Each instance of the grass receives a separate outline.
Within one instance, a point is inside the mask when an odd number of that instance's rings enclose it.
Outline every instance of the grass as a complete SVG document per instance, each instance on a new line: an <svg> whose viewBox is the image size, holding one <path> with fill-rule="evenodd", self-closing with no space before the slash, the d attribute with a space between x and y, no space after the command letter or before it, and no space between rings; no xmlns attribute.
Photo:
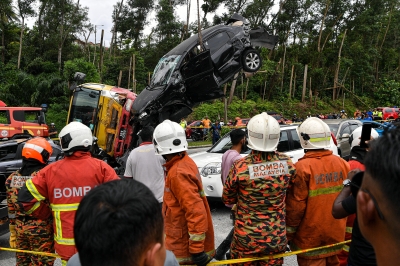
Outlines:
<svg viewBox="0 0 400 266"><path fill-rule="evenodd" d="M188 146L191 147L196 147L206 145L210 145L213 143L210 141L190 141L189 143L188 141Z"/></svg>

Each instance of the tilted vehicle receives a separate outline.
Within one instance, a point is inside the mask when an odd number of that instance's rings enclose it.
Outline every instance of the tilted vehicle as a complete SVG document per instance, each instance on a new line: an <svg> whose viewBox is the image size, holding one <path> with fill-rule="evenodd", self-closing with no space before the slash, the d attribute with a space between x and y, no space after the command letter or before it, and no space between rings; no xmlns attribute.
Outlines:
<svg viewBox="0 0 400 266"><path fill-rule="evenodd" d="M382 117L379 119L384 120L393 119L397 119L399 116L398 111L397 113L396 108L386 107L376 107L377 110L382 112ZM375 118L374 120L376 120Z"/></svg>
<svg viewBox="0 0 400 266"><path fill-rule="evenodd" d="M41 107L14 107L2 106L0 109L0 140L6 140L20 138L34 137L35 136L48 137L48 127L45 120L45 113L47 110L47 106Z"/></svg>
<svg viewBox="0 0 400 266"><path fill-rule="evenodd" d="M93 83L87 83L79 85L72 86L73 92L68 113L67 124L72 121L76 121L81 122L91 128L93 135L96 139L97 146L96 157L104 160L114 167L120 166L117 161L121 157L128 151L131 143L133 129L129 124L131 116L130 110L137 95L126 89L108 85ZM84 73L76 73L76 80L83 81L84 77Z"/></svg>
<svg viewBox="0 0 400 266"><path fill-rule="evenodd" d="M188 38L162 57L155 68L150 84L141 92L133 103L131 111L134 115L133 125L134 123L136 133L141 127L149 124L155 126L166 119L178 122L192 112L192 107L200 102L223 97L221 86L234 77L242 69L247 72L256 72L261 66L262 60L258 51L253 47L262 46L272 49L277 41L277 36L271 36L264 29L250 30L248 20L240 15L234 14L225 25L217 25L201 31L203 43L199 43L198 34Z"/></svg>
<svg viewBox="0 0 400 266"><path fill-rule="evenodd" d="M9 175L22 167L22 150L25 144L28 139L17 139L0 142L0 235L8 231L8 209L6 201L6 193L5 182ZM57 158L62 152L60 147L49 140L50 145L51 145L53 150L52 154L49 159L49 164L57 160Z"/></svg>
<svg viewBox="0 0 400 266"><path fill-rule="evenodd" d="M337 141L338 154L344 159L348 160L350 156L351 146L349 142L349 138L352 132L357 128L363 124L360 120L350 119L325 119L324 122L328 124Z"/></svg>
<svg viewBox="0 0 400 266"><path fill-rule="evenodd" d="M222 155L232 147L229 133L223 137L207 151L196 153L189 155L194 161L198 167L206 196L211 200L221 200L223 187L221 179L221 169ZM297 162L304 154L304 150L301 146L299 137L296 131L297 125L281 125L281 130L279 143L277 147L277 150L286 154L291 157L293 163ZM338 155L337 148L332 138L330 139L331 146L330 148L336 156ZM248 148L240 153L243 157L250 153L251 149Z"/></svg>

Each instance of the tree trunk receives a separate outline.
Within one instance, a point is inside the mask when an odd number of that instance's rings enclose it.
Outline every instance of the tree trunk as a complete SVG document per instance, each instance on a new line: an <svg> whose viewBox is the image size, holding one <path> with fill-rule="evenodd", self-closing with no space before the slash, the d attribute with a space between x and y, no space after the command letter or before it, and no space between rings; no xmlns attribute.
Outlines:
<svg viewBox="0 0 400 266"><path fill-rule="evenodd" d="M20 64L22 52L22 42L23 38L24 26L24 17L22 17L21 31L20 34L20 44L18 58L17 69L20 69Z"/></svg>
<svg viewBox="0 0 400 266"><path fill-rule="evenodd" d="M303 85L302 96L302 102L306 101L305 100L306 87L307 79L307 74L308 66L306 63L304 71Z"/></svg>
<svg viewBox="0 0 400 266"><path fill-rule="evenodd" d="M235 89L237 81L238 75L239 77L239 72L235 74L231 85L229 97L228 104L228 106L232 103Z"/></svg>
<svg viewBox="0 0 400 266"><path fill-rule="evenodd" d="M136 70L136 58L134 53L132 56L132 74L133 88L133 92L137 93L136 88L135 72Z"/></svg>
<svg viewBox="0 0 400 266"><path fill-rule="evenodd" d="M247 78L245 90L243 102L246 102L247 94L249 79L250 78Z"/></svg>
<svg viewBox="0 0 400 266"><path fill-rule="evenodd" d="M2 62L5 63L5 33L4 35L5 30L3 28L2 33Z"/></svg>
<svg viewBox="0 0 400 266"><path fill-rule="evenodd" d="M132 66L132 57L130 57L130 61L128 75L128 84L127 88L129 91L130 85L130 81Z"/></svg>
<svg viewBox="0 0 400 266"><path fill-rule="evenodd" d="M337 94L338 78L340 69L341 57L341 52L346 35L347 31L347 28L344 33L340 48L338 54L338 62L337 67L335 73L334 82L334 86L333 91L332 100L335 100L337 98Z"/></svg>
<svg viewBox="0 0 400 266"><path fill-rule="evenodd" d="M284 80L285 65L286 51L286 46L285 44L284 53L282 68L282 72L281 83L281 94L283 90Z"/></svg>
<svg viewBox="0 0 400 266"><path fill-rule="evenodd" d="M119 74L118 83L117 87L120 87L121 86L122 74L122 70L120 70Z"/></svg>
<svg viewBox="0 0 400 266"><path fill-rule="evenodd" d="M289 89L289 98L291 98L292 88L293 77L294 69L294 65L292 65L291 74Z"/></svg>
<svg viewBox="0 0 400 266"><path fill-rule="evenodd" d="M324 15L322 20L321 21L320 29L319 33L318 44L317 48L319 53L321 52L321 43L323 28L325 20L327 15L328 9L330 2L331 1L327 1L326 3L326 7Z"/></svg>
<svg viewBox="0 0 400 266"><path fill-rule="evenodd" d="M226 124L228 120L227 116L228 110L228 104L226 95L227 87L228 84L226 83L224 86L223 92L224 94L224 121Z"/></svg>
<svg viewBox="0 0 400 266"><path fill-rule="evenodd" d="M311 84L312 79L310 76L309 81L309 92L310 104L312 104L312 82Z"/></svg>
<svg viewBox="0 0 400 266"><path fill-rule="evenodd" d="M59 70L61 73L61 69L62 51L63 44L64 26L64 15L65 17L64 10L64 0L61 0L62 2L61 17L60 33L60 38L58 48L58 58Z"/></svg>

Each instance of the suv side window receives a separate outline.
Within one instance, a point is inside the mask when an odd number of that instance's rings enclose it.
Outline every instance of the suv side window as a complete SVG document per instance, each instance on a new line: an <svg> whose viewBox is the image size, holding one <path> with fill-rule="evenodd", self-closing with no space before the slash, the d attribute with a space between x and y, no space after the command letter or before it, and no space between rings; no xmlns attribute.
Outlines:
<svg viewBox="0 0 400 266"><path fill-rule="evenodd" d="M302 149L299 137L296 131L297 130L290 130L293 142L293 148L294 150L298 149Z"/></svg>
<svg viewBox="0 0 400 266"><path fill-rule="evenodd" d="M211 38L205 41L204 45L206 49L210 50L211 55L215 53L217 51L225 44L229 41L230 38L229 37L226 32L221 32L215 35Z"/></svg>
<svg viewBox="0 0 400 266"><path fill-rule="evenodd" d="M288 135L287 131L281 131L280 134L280 138L278 146L277 145L277 150L280 152L285 152L290 150Z"/></svg>
<svg viewBox="0 0 400 266"><path fill-rule="evenodd" d="M7 111L3 110L5 111L0 111L0 124L10 124L7 113Z"/></svg>
<svg viewBox="0 0 400 266"><path fill-rule="evenodd" d="M0 161L6 161L13 160L16 154L18 146L17 144L14 145L4 146L0 148Z"/></svg>

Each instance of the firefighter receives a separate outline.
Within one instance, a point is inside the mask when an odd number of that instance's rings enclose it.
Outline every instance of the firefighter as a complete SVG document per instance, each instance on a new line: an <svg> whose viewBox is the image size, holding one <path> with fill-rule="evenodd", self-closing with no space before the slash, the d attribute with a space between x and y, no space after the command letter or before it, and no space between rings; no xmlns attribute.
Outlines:
<svg viewBox="0 0 400 266"><path fill-rule="evenodd" d="M37 137L29 140L25 144L22 151L23 164L21 168L10 175L5 182L7 197L10 234L10 247L25 250L54 253L54 247L52 221L50 214L43 219L38 219L29 214L25 214L19 207L17 203L18 192L24 183L47 165L49 158L52 152L52 148L49 142L45 139L41 137ZM53 265L54 258L26 253L16 253L16 265Z"/></svg>
<svg viewBox="0 0 400 266"><path fill-rule="evenodd" d="M166 161L164 165L167 173L164 192L163 207L166 249L172 251L180 264L204 266L211 260L214 253L214 232L210 210L203 188L199 172L196 165L186 152L188 145L184 131L178 123L166 120L155 128L153 140L157 154L162 155Z"/></svg>
<svg viewBox="0 0 400 266"><path fill-rule="evenodd" d="M304 150L305 154L295 165L296 169L296 175L288 190L286 201L286 215L287 234L290 244L291 250L308 249L336 243L344 241L346 223L346 219L338 220L334 219L330 211L334 201L343 187L343 182L347 177L350 167L346 161L335 155L329 150L331 134L329 126L319 118L312 117L305 120L297 129L301 145ZM337 255L343 247L336 246L330 248L297 255L297 261L300 266L307 265L339 265L339 260Z"/></svg>
<svg viewBox="0 0 400 266"><path fill-rule="evenodd" d="M50 165L42 170L34 177L26 182L22 188L18 196L18 200L23 206L26 212L31 213L37 217L47 215L51 210L54 220L53 226L54 230L55 250L61 257L63 266L67 261L76 251L73 235L74 216L80 202L84 195L93 188L102 183L113 180L119 179L115 171L106 162L91 157L90 149L93 141L92 133L89 127L79 122L71 122L61 130L59 136L61 147L64 152L65 158ZM50 202L50 209L42 202L47 200Z"/></svg>
<svg viewBox="0 0 400 266"><path fill-rule="evenodd" d="M295 173L295 169L289 156L276 151L279 142L280 132L280 126L275 118L264 112L251 118L247 126L248 134L248 147L253 150L249 155L234 162L224 185L222 200L226 204L237 204L233 238L231 245L231 259L258 257L285 252L287 244L285 220L285 197L289 182ZM244 263L240 265L283 265L283 258L278 258L262 261Z"/></svg>

